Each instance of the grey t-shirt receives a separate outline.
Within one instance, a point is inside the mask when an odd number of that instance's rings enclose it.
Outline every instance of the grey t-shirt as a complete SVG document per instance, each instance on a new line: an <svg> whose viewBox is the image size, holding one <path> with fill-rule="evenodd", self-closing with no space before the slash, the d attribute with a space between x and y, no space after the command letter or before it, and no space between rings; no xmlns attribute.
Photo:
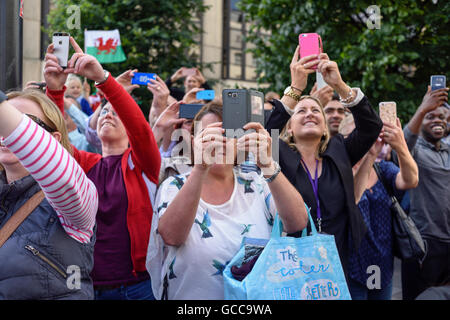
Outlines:
<svg viewBox="0 0 450 320"><path fill-rule="evenodd" d="M419 172L419 183L416 188L410 190L410 215L414 221L422 236L446 242L450 242L450 146L441 140L441 147L438 151L434 145L426 141L423 137L413 134L406 125L404 130L404 134L410 151L418 166Z"/></svg>

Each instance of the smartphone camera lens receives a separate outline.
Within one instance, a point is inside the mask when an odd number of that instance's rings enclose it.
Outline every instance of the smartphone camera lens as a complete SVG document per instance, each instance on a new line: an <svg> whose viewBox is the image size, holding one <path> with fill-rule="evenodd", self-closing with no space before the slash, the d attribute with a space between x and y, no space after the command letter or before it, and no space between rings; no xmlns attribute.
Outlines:
<svg viewBox="0 0 450 320"><path fill-rule="evenodd" d="M237 93L232 93L232 98L236 98L237 97Z"/></svg>

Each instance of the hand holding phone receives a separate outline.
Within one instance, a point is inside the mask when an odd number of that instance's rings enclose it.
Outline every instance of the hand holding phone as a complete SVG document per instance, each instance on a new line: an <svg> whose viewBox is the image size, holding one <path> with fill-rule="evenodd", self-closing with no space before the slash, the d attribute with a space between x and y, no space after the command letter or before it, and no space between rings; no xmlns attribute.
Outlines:
<svg viewBox="0 0 450 320"><path fill-rule="evenodd" d="M379 105L379 114L382 121L394 125L396 125L397 113L396 107L396 103L394 102L380 102Z"/></svg>

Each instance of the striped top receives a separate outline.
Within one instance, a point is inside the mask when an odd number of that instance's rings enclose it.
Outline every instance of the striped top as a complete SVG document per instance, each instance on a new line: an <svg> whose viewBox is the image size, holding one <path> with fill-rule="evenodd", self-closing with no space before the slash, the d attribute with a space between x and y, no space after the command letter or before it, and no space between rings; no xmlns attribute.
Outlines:
<svg viewBox="0 0 450 320"><path fill-rule="evenodd" d="M64 229L69 236L82 243L88 243L93 234L98 203L98 197L96 187L86 176L82 169L66 149L49 133L39 126L28 117L24 115L20 124L3 142L6 147L17 156L21 163L39 184L49 202L56 212Z"/></svg>

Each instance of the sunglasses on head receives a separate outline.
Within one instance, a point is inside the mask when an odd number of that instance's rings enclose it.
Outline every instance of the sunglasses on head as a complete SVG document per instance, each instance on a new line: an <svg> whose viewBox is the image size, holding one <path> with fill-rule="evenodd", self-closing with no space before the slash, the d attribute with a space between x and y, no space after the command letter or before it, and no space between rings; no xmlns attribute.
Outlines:
<svg viewBox="0 0 450 320"><path fill-rule="evenodd" d="M26 114L28 117L44 129L48 132L52 133L57 131L57 130L52 128L43 121L37 117L33 115L29 114Z"/></svg>

